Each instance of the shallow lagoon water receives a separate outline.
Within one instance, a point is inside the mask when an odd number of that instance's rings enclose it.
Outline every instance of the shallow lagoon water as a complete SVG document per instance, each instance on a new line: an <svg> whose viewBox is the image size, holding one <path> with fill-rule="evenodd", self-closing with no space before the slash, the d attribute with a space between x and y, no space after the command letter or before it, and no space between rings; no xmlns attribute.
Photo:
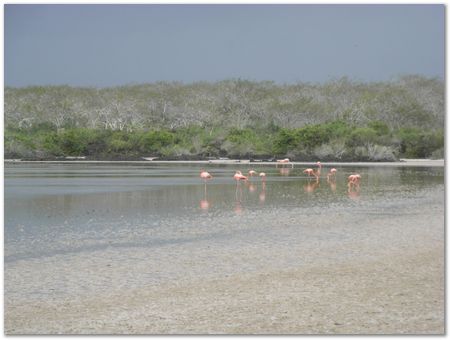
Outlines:
<svg viewBox="0 0 450 340"><path fill-rule="evenodd" d="M443 167L339 167L335 185L327 182L324 167L319 184L303 175L301 165L290 170L254 164L210 165L205 167L215 177L205 185L199 177L201 165L132 164L27 164L5 164L5 329L8 334L105 334L262 333L380 333L443 332L444 171ZM268 174L265 186L259 177L237 184L232 177L237 168L246 173L250 167ZM362 174L361 190L348 192L346 178L353 171ZM272 324L273 317L282 318L283 322ZM286 275L295 281L283 280Z"/></svg>
<svg viewBox="0 0 450 340"><path fill-rule="evenodd" d="M370 207L371 201L414 197L418 191L443 184L444 168L376 167L338 167L336 181L328 183L326 177L328 169L324 166L319 184L302 173L303 167L290 168L286 167L247 165L164 165L60 164L6 164L5 169L5 261L44 256L63 252L91 250L114 242L114 235L124 235L128 231L138 235L146 230L159 227L166 222L174 230L165 230L166 234L173 236L179 226L198 219L208 219L213 222L213 218L272 211L276 219L276 209L302 208L315 214L324 214L329 207L348 209ZM267 179L265 183L258 177L251 177L249 181L237 183L232 179L235 169L246 173L250 168L267 173ZM362 175L361 189L348 192L346 177L355 171ZM205 168L215 176L205 184L198 176L201 168ZM156 240L147 239L149 244L156 242L176 242L177 238L169 237L165 239L163 234ZM211 226L211 238L221 231ZM90 242L82 242L88 237Z"/></svg>

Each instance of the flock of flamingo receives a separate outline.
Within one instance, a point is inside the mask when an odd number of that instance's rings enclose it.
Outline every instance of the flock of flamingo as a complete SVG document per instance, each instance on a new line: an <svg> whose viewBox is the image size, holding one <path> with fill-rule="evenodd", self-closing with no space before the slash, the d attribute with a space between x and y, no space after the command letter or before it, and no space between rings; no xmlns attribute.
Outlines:
<svg viewBox="0 0 450 340"><path fill-rule="evenodd" d="M322 166L321 161L316 162L317 169L309 168L303 170L303 173L307 175L310 181L305 187L305 191L310 192L314 191L318 185L321 174ZM237 169L233 177L237 184L237 190L241 181L249 181L249 177L258 176L261 178L263 185L263 197L259 199L265 198L265 192L266 172L260 172L259 174L254 170L249 170L247 176ZM358 195L360 187L361 175L357 173L352 173L347 179L348 192L350 197L354 197ZM327 182L331 187L334 192L336 188L336 178L337 168L331 168L328 172L326 178L327 178ZM287 158L281 160L277 160L277 167L281 164L280 173L283 175L289 174L289 169L284 168L284 165L290 165L293 169L294 164ZM204 180L205 186L205 201L203 205L207 208L206 191L206 182L214 177L211 174L203 169L200 171L200 178ZM316 180L311 183L312 177ZM238 197L236 201L240 201ZM238 192L236 189L236 196Z"/></svg>

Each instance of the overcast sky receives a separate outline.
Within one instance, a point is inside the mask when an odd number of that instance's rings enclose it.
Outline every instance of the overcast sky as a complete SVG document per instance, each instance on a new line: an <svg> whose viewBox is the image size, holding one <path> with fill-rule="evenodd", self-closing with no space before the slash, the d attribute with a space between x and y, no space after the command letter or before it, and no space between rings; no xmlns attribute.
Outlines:
<svg viewBox="0 0 450 340"><path fill-rule="evenodd" d="M215 81L232 78L239 78L257 81L270 80L278 83L321 82L345 76L358 81L384 81L400 75L413 74L444 78L445 5L309 5L303 4L277 5L33 5L5 5L5 85L19 87L31 85L111 86L162 81L180 81L186 83L197 81Z"/></svg>

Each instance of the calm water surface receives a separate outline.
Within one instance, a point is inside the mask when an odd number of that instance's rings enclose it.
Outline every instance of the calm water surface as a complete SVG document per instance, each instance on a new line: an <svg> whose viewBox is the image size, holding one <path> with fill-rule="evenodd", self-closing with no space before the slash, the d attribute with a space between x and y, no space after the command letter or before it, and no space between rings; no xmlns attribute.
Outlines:
<svg viewBox="0 0 450 340"><path fill-rule="evenodd" d="M327 168L323 169L319 184L310 180L302 173L303 167L279 169L274 166L248 165L207 165L207 169L215 177L206 184L199 178L200 165L163 165L159 164L129 165L104 164L100 165L84 164L5 164L5 262L36 258L61 253L73 253L110 246L119 240L127 247L181 242L186 240L176 236L179 228L206 220L212 225L216 217L256 214L267 211L277 215L277 209L299 208L319 214L325 214L328 208L352 208L365 209L370 213L371 202L386 200L389 209L389 202L408 197L413 198L422 192L444 184L444 168L378 167L338 167L336 182L328 183L326 178ZM265 185L258 176L237 185L232 176L237 168L246 173L250 168L267 173L267 180ZM362 174L361 189L348 192L346 179L353 171ZM211 234L202 237L220 238L221 231L211 227ZM159 231L156 238L148 231L153 229Z"/></svg>

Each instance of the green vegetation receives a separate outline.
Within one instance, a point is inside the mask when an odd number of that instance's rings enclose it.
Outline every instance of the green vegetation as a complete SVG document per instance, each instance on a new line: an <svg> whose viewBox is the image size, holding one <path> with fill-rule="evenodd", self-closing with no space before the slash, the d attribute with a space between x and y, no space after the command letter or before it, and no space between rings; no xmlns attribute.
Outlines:
<svg viewBox="0 0 450 340"><path fill-rule="evenodd" d="M139 159L146 156L157 156L167 159L203 159L211 157L255 158L289 157L296 160L369 160L373 161L394 160L402 157L413 158L443 157L444 139L444 85L442 81L410 75L388 83L354 83L345 78L322 85L307 84L279 85L269 82L252 82L240 80L229 80L213 84L201 83L186 85L175 83L159 83L106 89L58 87L5 88L5 158L40 159L53 159L71 156L85 156L89 159Z"/></svg>
<svg viewBox="0 0 450 340"><path fill-rule="evenodd" d="M177 130L158 130L129 132L80 128L71 128L58 131L52 130L7 129L5 135L6 158L54 158L66 156L86 156L91 159L138 159L143 156L157 156L168 159L203 159L209 157L266 158L287 156L299 160L319 159L324 160L369 160L373 161L394 160L400 157L421 158L439 155L444 144L444 133L414 128L404 128L397 130L377 130L372 127L355 127L341 121L306 126L296 129L281 128L276 131L256 131L248 128L227 130L218 128L210 133L196 126Z"/></svg>

